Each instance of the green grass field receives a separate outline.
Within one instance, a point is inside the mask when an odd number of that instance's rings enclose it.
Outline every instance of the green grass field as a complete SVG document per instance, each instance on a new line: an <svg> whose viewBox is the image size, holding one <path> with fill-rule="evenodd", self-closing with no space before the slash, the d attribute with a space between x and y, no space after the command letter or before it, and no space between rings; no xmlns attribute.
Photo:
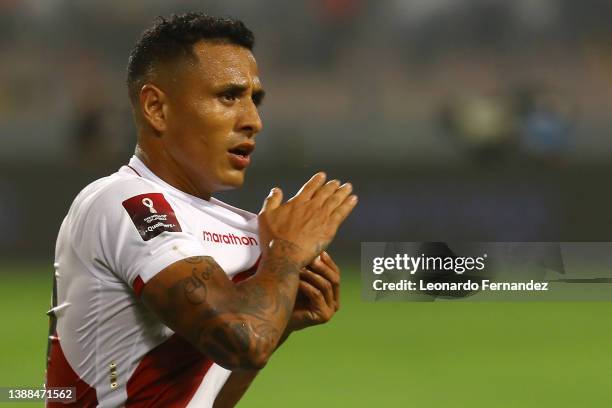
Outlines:
<svg viewBox="0 0 612 408"><path fill-rule="evenodd" d="M472 407L612 407L611 383L612 353L612 303L461 303L445 302L423 303L363 303L360 298L358 274L345 272L343 282L342 309L330 324L294 334L275 355L253 385L239 407ZM0 302L5 328L0 342L2 353L0 386L38 386L43 382L47 331L46 312L50 296L50 268L35 266L10 266L0 270L1 295ZM38 406L20 402L19 407Z"/></svg>

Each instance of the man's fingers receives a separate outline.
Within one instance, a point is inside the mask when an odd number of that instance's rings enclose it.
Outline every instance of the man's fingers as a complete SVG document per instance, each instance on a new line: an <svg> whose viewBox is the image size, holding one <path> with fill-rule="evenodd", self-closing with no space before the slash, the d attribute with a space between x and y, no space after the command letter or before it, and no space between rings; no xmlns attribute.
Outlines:
<svg viewBox="0 0 612 408"><path fill-rule="evenodd" d="M358 199L356 195L351 195L345 199L332 213L330 218L332 222L339 226L348 216L352 211L355 207L357 205Z"/></svg>
<svg viewBox="0 0 612 408"><path fill-rule="evenodd" d="M336 190L329 196L325 202L324 206L328 208L328 211L332 211L344 202L344 201L351 193L353 189L351 183L345 183Z"/></svg>
<svg viewBox="0 0 612 408"><path fill-rule="evenodd" d="M321 255L321 260L333 270L337 272L339 277L340 273L340 269L329 254L328 252L324 251L323 251Z"/></svg>
<svg viewBox="0 0 612 408"><path fill-rule="evenodd" d="M299 290L306 298L312 302L324 305L326 304L325 299L322 293L314 286L307 281L303 280L300 280L299 285Z"/></svg>
<svg viewBox="0 0 612 408"><path fill-rule="evenodd" d="M336 180L331 180L317 190L313 195L312 199L318 201L316 202L322 203L326 201L331 195L339 189L340 185L340 181Z"/></svg>
<svg viewBox="0 0 612 408"><path fill-rule="evenodd" d="M305 183L295 196L288 201L299 200L306 200L310 199L313 195L320 187L324 185L327 175L323 172L319 172L314 175L310 180Z"/></svg>
<svg viewBox="0 0 612 408"><path fill-rule="evenodd" d="M333 290L332 284L328 280L321 276L305 268L300 273L300 280L308 283L318 290L323 296L323 299L326 305L330 307L334 307L335 305Z"/></svg>
<svg viewBox="0 0 612 408"><path fill-rule="evenodd" d="M264 201L264 203L260 213L277 208L282 203L283 195L282 191L279 187L274 187Z"/></svg>
<svg viewBox="0 0 612 408"><path fill-rule="evenodd" d="M333 292L333 296L337 309L339 306L341 275L339 267L335 263L327 252L323 251L320 256L316 258L309 266L313 272L319 274L329 281L332 285Z"/></svg>
<svg viewBox="0 0 612 408"><path fill-rule="evenodd" d="M340 295L341 291L340 285L341 273L340 269L329 254L324 250L321 255L321 260L336 273L336 275L338 278L338 284L334 286L334 299L336 303L336 310L340 309Z"/></svg>
<svg viewBox="0 0 612 408"><path fill-rule="evenodd" d="M309 269L315 273L320 275L330 282L334 286L339 285L340 281L340 271L338 267L331 260L328 255L327 256L331 262L331 264L327 261L324 254L327 254L325 251L320 256L316 257L308 266Z"/></svg>
<svg viewBox="0 0 612 408"><path fill-rule="evenodd" d="M313 304L317 304L325 306L326 304L323 296L319 290L308 282L300 279L299 284L298 291L304 296ZM321 323L324 323L330 320L337 309L337 308L329 309L333 307L331 306L329 307L323 307L318 309L318 311L309 310L305 311L312 320L316 320Z"/></svg>

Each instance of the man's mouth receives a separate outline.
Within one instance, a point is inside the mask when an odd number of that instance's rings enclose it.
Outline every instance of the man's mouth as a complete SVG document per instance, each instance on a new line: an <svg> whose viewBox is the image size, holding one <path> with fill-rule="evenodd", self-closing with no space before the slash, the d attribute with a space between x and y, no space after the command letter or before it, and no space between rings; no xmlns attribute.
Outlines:
<svg viewBox="0 0 612 408"><path fill-rule="evenodd" d="M250 143L243 143L241 144L236 146L230 149L229 148L229 153L240 156L247 157L254 151L255 147L255 145Z"/></svg>
<svg viewBox="0 0 612 408"><path fill-rule="evenodd" d="M241 170L247 167L250 163L250 156L253 152L255 148L254 143L244 143L237 145L228 150L232 164L237 168Z"/></svg>

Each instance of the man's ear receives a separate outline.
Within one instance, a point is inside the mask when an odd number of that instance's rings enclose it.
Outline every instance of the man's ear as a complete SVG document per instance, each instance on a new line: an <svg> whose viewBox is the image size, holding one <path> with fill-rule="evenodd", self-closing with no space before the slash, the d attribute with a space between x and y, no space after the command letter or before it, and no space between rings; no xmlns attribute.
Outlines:
<svg viewBox="0 0 612 408"><path fill-rule="evenodd" d="M154 129L159 133L166 131L166 125L167 95L160 89L152 84L145 84L141 89L139 95L143 118Z"/></svg>

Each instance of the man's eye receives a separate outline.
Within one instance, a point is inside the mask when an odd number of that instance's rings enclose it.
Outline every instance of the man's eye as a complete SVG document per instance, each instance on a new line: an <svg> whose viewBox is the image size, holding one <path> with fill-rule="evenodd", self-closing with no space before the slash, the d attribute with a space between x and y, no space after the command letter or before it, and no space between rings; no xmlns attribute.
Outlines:
<svg viewBox="0 0 612 408"><path fill-rule="evenodd" d="M224 102L234 102L237 98L237 96L233 94L223 94L222 93L221 98Z"/></svg>

